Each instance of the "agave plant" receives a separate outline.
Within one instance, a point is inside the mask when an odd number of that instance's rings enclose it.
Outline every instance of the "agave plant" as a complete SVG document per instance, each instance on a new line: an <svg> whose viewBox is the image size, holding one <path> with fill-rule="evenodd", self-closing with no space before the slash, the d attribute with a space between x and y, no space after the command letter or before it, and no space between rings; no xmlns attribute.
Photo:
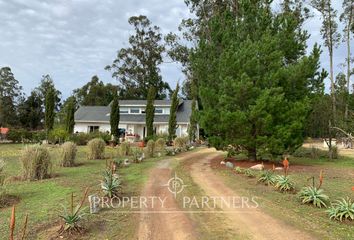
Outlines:
<svg viewBox="0 0 354 240"><path fill-rule="evenodd" d="M327 195L323 194L323 189L321 189L311 186L307 186L309 187L303 187L300 192L299 194L299 198L300 198L303 204L312 204L317 207L321 208L323 205L323 207L327 207L328 202L329 198Z"/></svg>
<svg viewBox="0 0 354 240"><path fill-rule="evenodd" d="M290 191L294 190L294 184L288 176L283 176L279 175L275 177L275 188L282 192Z"/></svg>
<svg viewBox="0 0 354 240"><path fill-rule="evenodd" d="M104 180L101 183L101 187L105 195L109 197L110 198L114 198L112 197L118 196L119 192L121 189L121 181L118 175L112 173L112 171L108 170L106 170L103 175L104 176Z"/></svg>
<svg viewBox="0 0 354 240"><path fill-rule="evenodd" d="M344 220L349 220L353 221L354 219L354 201L352 201L348 196L346 199L342 198L341 200L336 200L336 202L332 203L332 207L330 208L326 211L329 215L330 219L338 220L342 222Z"/></svg>
<svg viewBox="0 0 354 240"><path fill-rule="evenodd" d="M258 178L258 182L262 182L266 185L274 185L275 183L275 178L273 172L266 170L268 171L263 171L259 179Z"/></svg>
<svg viewBox="0 0 354 240"><path fill-rule="evenodd" d="M240 167L238 166L234 168L234 170L237 174L241 174L243 171L244 170Z"/></svg>
<svg viewBox="0 0 354 240"><path fill-rule="evenodd" d="M88 194L88 188L86 188L83 197L78 205L74 208L74 196L72 192L71 199L71 208L69 212L67 208L67 207L63 205L62 205L64 212L62 215L58 215L64 220L64 224L59 231L59 233L70 232L80 232L81 227L80 227L79 223L82 219L85 214L83 209L82 208L83 205L86 198Z"/></svg>
<svg viewBox="0 0 354 240"><path fill-rule="evenodd" d="M254 172L250 169L245 169L244 174L248 177L252 178L256 176L255 175Z"/></svg>

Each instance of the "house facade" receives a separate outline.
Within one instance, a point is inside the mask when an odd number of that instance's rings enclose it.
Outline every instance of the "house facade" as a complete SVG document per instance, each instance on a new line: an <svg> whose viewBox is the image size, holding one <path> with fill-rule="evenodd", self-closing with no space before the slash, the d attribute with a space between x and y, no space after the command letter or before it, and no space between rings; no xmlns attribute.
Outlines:
<svg viewBox="0 0 354 240"><path fill-rule="evenodd" d="M120 113L119 130L125 137L130 136L134 136L137 140L141 140L146 134L146 123L145 125L146 117L145 111L147 100L119 100ZM80 106L75 115L75 122L74 133L80 133L78 132L88 133L96 131L110 133L110 116L111 106ZM154 103L155 108L154 125L154 130L155 134L159 135L168 134L168 126L171 104L171 100L155 100ZM177 124L176 135L180 137L188 135L188 131L191 113L191 107L192 101L188 100L180 100L176 116Z"/></svg>

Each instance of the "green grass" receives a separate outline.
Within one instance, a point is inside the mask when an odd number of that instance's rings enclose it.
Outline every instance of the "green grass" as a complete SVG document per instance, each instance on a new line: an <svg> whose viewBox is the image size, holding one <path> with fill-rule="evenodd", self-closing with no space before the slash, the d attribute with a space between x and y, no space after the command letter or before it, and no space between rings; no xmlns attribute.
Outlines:
<svg viewBox="0 0 354 240"><path fill-rule="evenodd" d="M242 175L237 175L228 170L217 169L217 173L224 178L227 185L241 194L257 196L261 208L269 214L301 229L311 232L320 239L354 239L354 223L340 223L336 221L331 221L323 209L316 208L311 205L302 205L297 194L285 193L281 193L274 190L274 187L257 184L257 179L250 179ZM354 172L354 159L346 157L340 157L340 159L330 160L325 158L315 159L290 157L290 168L289 175L296 185L297 192L301 187L313 184L311 180L307 180L314 176L316 185L318 185L318 178L320 170L324 170L324 182L321 188L323 189L325 194L328 195L331 201L348 196L352 198L354 197L352 186L354 186L353 178Z"/></svg>
<svg viewBox="0 0 354 240"><path fill-rule="evenodd" d="M90 194L96 193L102 195L99 184L106 165L106 160L87 160L86 155L87 147L78 147L77 161L78 166L70 168L65 168L59 167L60 149L54 146L50 148L50 153L53 164L53 178L40 181L21 181L12 179L6 186L8 194L14 195L20 198L20 202L16 205L17 209L17 221L20 226L26 213L29 213L29 224L28 229L30 229L29 239L47 239L49 234L45 229L55 228L52 232L57 229L59 217L58 216L62 210L61 204L69 205L70 195L73 191L78 202L87 186ZM91 215L87 215L85 223L90 230L82 239L100 239L104 238L113 239L118 237L128 239L133 238L137 224L136 215L130 214L119 213L120 209L102 210L99 214ZM149 170L161 158L153 158L139 164L132 164L128 167L119 169L118 172L122 177L123 181L123 195L138 195L147 178ZM7 177L16 176L20 176L22 171L19 159L21 150L24 145L16 144L0 144L0 158L4 159L6 164L5 169L5 173ZM11 207L0 209L0 236L8 236L8 226L10 217ZM106 147L106 156L115 156L118 150Z"/></svg>

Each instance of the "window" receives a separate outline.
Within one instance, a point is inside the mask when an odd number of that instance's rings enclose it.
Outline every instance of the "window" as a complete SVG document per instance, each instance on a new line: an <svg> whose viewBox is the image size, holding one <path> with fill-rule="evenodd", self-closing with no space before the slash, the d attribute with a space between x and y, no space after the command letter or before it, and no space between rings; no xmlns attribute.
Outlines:
<svg viewBox="0 0 354 240"><path fill-rule="evenodd" d="M164 113L163 112L163 109L161 108L155 108L155 113L160 114Z"/></svg>
<svg viewBox="0 0 354 240"><path fill-rule="evenodd" d="M120 113L124 114L128 114L129 113L129 109L127 108L120 108Z"/></svg>
<svg viewBox="0 0 354 240"><path fill-rule="evenodd" d="M88 126L88 129L90 133L94 132L98 132L99 130L99 126Z"/></svg>
<svg viewBox="0 0 354 240"><path fill-rule="evenodd" d="M135 114L136 114L140 113L140 109L138 108L131 108L130 111L130 113Z"/></svg>
<svg viewBox="0 0 354 240"><path fill-rule="evenodd" d="M165 108L164 111L165 114L170 114L170 108Z"/></svg>

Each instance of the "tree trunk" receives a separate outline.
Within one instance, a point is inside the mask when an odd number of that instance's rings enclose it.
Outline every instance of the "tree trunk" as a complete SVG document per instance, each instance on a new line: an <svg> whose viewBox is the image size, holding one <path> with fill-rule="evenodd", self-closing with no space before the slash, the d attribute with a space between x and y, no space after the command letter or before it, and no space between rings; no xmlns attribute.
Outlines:
<svg viewBox="0 0 354 240"><path fill-rule="evenodd" d="M351 21L349 21L347 28L347 94L348 94L346 99L345 114L345 118L346 122L348 119L348 115L349 103L348 104L350 91L349 89L350 87L351 65L351 56L350 39L350 33ZM351 16L350 17L351 19Z"/></svg>
<svg viewBox="0 0 354 240"><path fill-rule="evenodd" d="M252 161L256 161L257 159L257 154L256 147L252 147L248 149L248 159Z"/></svg>

